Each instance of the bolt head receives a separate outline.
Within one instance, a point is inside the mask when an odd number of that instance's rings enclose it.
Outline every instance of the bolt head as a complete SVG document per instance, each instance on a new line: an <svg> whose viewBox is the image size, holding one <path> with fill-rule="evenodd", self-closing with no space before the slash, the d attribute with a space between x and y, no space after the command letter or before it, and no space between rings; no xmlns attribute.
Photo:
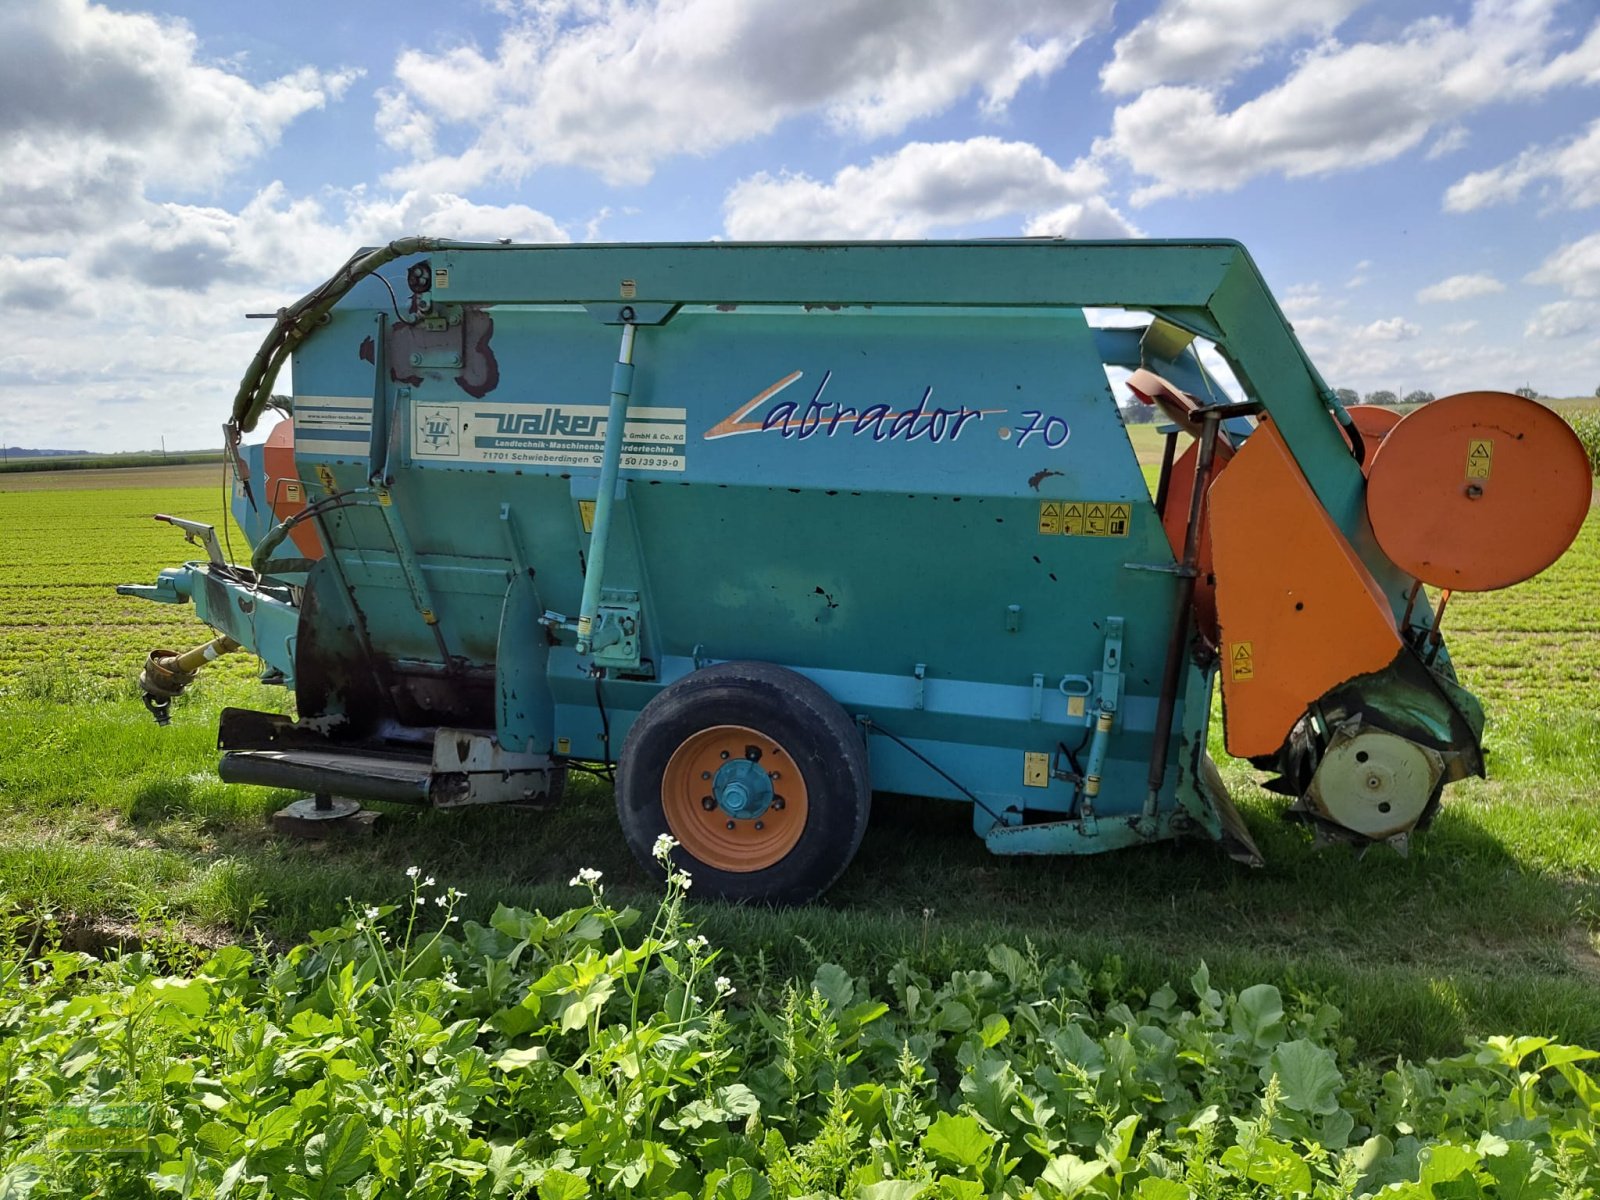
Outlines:
<svg viewBox="0 0 1600 1200"><path fill-rule="evenodd" d="M764 829L764 821L757 820L754 824L755 830L760 831Z"/></svg>
<svg viewBox="0 0 1600 1200"><path fill-rule="evenodd" d="M771 807L776 810L783 810L785 807L785 799L781 796L774 796Z"/></svg>
<svg viewBox="0 0 1600 1200"><path fill-rule="evenodd" d="M716 800L711 796L707 795L702 797L701 803L704 810L709 811L713 810L716 806Z"/></svg>
<svg viewBox="0 0 1600 1200"><path fill-rule="evenodd" d="M736 822L732 820L726 821L726 828L728 831L732 831L736 829Z"/></svg>

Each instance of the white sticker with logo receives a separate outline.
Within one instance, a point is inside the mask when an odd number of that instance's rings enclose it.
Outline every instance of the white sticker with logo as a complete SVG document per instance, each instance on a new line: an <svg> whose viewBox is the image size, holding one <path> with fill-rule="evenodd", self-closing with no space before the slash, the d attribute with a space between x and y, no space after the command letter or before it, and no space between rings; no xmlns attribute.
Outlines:
<svg viewBox="0 0 1600 1200"><path fill-rule="evenodd" d="M479 402L466 404L416 406L412 443L414 459L569 467L601 466L608 412L606 405L538 405ZM646 406L628 409L620 467L631 470L680 472L686 470L686 409Z"/></svg>

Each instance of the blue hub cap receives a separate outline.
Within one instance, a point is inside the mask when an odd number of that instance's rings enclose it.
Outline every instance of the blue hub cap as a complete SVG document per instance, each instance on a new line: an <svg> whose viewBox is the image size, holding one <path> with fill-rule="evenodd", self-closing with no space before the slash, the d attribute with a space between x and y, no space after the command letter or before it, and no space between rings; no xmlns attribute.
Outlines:
<svg viewBox="0 0 1600 1200"><path fill-rule="evenodd" d="M721 766L713 780L713 794L721 810L734 819L747 820L758 818L767 812L773 798L773 789L767 772L758 763L745 759L730 759Z"/></svg>

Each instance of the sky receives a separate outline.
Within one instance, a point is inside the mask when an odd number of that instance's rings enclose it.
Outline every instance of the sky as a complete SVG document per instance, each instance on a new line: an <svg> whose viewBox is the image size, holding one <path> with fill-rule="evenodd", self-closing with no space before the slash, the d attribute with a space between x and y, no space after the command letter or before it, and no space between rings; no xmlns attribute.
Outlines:
<svg viewBox="0 0 1600 1200"><path fill-rule="evenodd" d="M1362 393L1533 388L1546 395L1592 395L1600 385L1600 2L1585 0L461 0L91 3L87 0L2 0L0 13L0 300L13 322L0 344L0 444L96 450L215 447L239 377L267 329L243 314L274 310L318 284L355 249L408 234L525 241L797 240L1007 236L1237 238L1248 246L1326 380Z"/></svg>

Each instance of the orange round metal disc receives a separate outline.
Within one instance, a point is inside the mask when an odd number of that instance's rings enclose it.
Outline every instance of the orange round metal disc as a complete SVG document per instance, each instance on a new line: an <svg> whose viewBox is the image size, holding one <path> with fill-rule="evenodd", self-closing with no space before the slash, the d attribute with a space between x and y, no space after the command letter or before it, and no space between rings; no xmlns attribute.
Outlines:
<svg viewBox="0 0 1600 1200"><path fill-rule="evenodd" d="M1592 494L1592 479L1583 447L1566 421L1545 406L1505 392L1470 392L1437 399L1406 416L1388 433L1372 463L1367 488L1367 511L1376 537L1385 554L1400 568L1428 585L1465 591L1488 591L1516 584L1544 570L1569 547L1585 521Z"/></svg>
<svg viewBox="0 0 1600 1200"><path fill-rule="evenodd" d="M784 748L769 736L743 725L723 725L703 729L683 741L670 757L662 777L662 807L671 833L691 856L711 867L730 872L754 872L774 865L793 849L805 828L809 806L807 788L798 768ZM772 793L769 804L756 817L735 818L715 801L717 775L729 761L752 760L752 750L759 755L753 759L767 775Z"/></svg>
<svg viewBox="0 0 1600 1200"><path fill-rule="evenodd" d="M1403 418L1392 408L1373 405L1353 405L1346 408L1364 442L1365 453L1362 465L1364 473L1370 474L1371 466L1377 451L1388 434Z"/></svg>

